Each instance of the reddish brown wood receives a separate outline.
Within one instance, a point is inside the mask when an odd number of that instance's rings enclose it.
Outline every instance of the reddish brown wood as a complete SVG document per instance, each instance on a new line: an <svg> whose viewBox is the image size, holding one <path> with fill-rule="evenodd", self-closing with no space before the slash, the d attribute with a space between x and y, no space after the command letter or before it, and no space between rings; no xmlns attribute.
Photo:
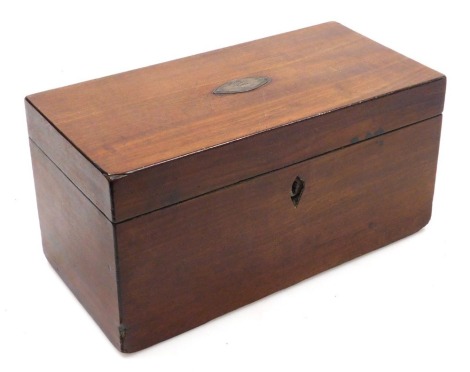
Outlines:
<svg viewBox="0 0 470 372"><path fill-rule="evenodd" d="M386 48L338 24L330 23L26 97L26 107L44 251L50 262L114 344L122 351L132 352L154 344L313 275L410 234L422 228L430 219L446 80L443 75ZM249 76L269 76L272 81L260 88L243 94L216 96L211 92L225 81ZM293 205L292 194L300 195L299 205Z"/></svg>
<svg viewBox="0 0 470 372"><path fill-rule="evenodd" d="M313 27L100 79L29 96L27 100L38 110L30 116L43 114L44 118L34 120L42 122L46 119L102 173L109 179L112 189L90 170L82 171L78 177L69 176L109 218L119 222L205 193L348 144L352 138L363 139L366 135L392 130L442 113L445 82L443 75L388 49L336 23L328 23ZM271 76L272 82L250 93L222 96L212 94L213 89L230 79L260 75ZM56 162L67 173L76 171ZM289 146L284 145L285 135L289 135Z"/></svg>
<svg viewBox="0 0 470 372"><path fill-rule="evenodd" d="M27 119L29 136L39 148L41 148L47 155L59 168L110 220L112 220L112 211L110 190L110 186L108 180L98 168L92 163L77 149L50 123L38 112L31 105L28 101L25 101Z"/></svg>
<svg viewBox="0 0 470 372"><path fill-rule="evenodd" d="M336 23L327 23L321 25L165 63L30 96L28 100L40 111L73 143L108 174L120 174L196 152L285 124L300 120L442 77L442 75L378 44ZM273 81L264 87L248 93L221 97L211 94L216 87L229 80L244 76L270 76Z"/></svg>
<svg viewBox="0 0 470 372"><path fill-rule="evenodd" d="M348 107L334 112L269 131L189 156L148 168L124 178L116 179L112 184L115 221L122 221L205 193L263 173L269 172L318 155L339 147L398 128L441 113L445 88L445 79L440 79L430 83L363 103L359 106Z"/></svg>
<svg viewBox="0 0 470 372"><path fill-rule="evenodd" d="M46 257L60 276L101 328L113 344L120 349L119 320L119 312L114 245L114 226L64 175L31 140L30 143L43 247Z"/></svg>
<svg viewBox="0 0 470 372"><path fill-rule="evenodd" d="M122 321L126 331L123 346L124 351L132 352L166 339L327 269L415 232L428 223L431 213L441 122L440 116L286 168L117 225L122 301ZM290 197L291 184L298 175L306 182L298 208L294 207Z"/></svg>

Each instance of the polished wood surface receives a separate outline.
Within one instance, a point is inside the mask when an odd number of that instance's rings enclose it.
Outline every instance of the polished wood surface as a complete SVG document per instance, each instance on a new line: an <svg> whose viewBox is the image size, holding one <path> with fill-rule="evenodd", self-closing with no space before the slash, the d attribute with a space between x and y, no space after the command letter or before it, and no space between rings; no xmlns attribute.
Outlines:
<svg viewBox="0 0 470 372"><path fill-rule="evenodd" d="M417 231L427 224L431 214L441 123L441 115L419 123L250 180L171 207L116 225L122 300L121 317L125 331L122 348L127 352L136 351L195 327L216 317L372 250L383 246ZM291 184L298 176L305 182L305 188L296 208L291 199Z"/></svg>
<svg viewBox="0 0 470 372"><path fill-rule="evenodd" d="M116 179L111 183L114 203L114 220L119 222L160 208L165 207L258 175L276 170L349 144L358 142L424 119L438 115L442 112L446 82L444 78L377 99L365 102L358 106L352 106L310 119L285 126L205 151L201 152L137 172L128 177Z"/></svg>
<svg viewBox="0 0 470 372"><path fill-rule="evenodd" d="M74 184L83 192L90 201L106 215L109 220L113 220L112 205L109 180L103 174L99 169L65 138L59 131L31 106L29 102L25 100L25 105L28 127L29 137L70 180Z"/></svg>
<svg viewBox="0 0 470 372"><path fill-rule="evenodd" d="M27 103L35 108L31 122L48 123L70 143L73 152L77 150L97 169L80 171L80 176L68 176L112 221L119 222L288 165L349 144L352 138L359 140L440 114L444 103L445 79L443 75L362 36L337 23L333 22L95 80L28 96ZM226 81L247 76L269 76L273 81L248 93L219 96L211 92ZM57 164L66 174L76 171L66 164L68 156L58 156ZM30 135L40 134L41 127ZM289 146L284 145L288 134Z"/></svg>
<svg viewBox="0 0 470 372"><path fill-rule="evenodd" d="M64 175L31 140L30 145L34 175L43 248L48 261L82 304L114 345L120 349L119 316L117 277L114 244L114 226Z"/></svg>
<svg viewBox="0 0 470 372"><path fill-rule="evenodd" d="M434 71L360 35L337 23L327 23L316 26L157 65L29 96L28 100L41 112L74 144L107 174L121 174L190 154L274 128L427 82L443 76ZM227 81L248 76L269 76L273 82L249 93L221 96L212 94L213 90Z"/></svg>
<svg viewBox="0 0 470 372"><path fill-rule="evenodd" d="M334 22L26 97L26 107L44 251L49 261L117 348L125 352L134 352L190 329L223 314L377 248L416 232L428 222L431 212L446 82L445 77ZM250 92L217 96L211 92L226 81L250 76L268 76L270 82Z"/></svg>

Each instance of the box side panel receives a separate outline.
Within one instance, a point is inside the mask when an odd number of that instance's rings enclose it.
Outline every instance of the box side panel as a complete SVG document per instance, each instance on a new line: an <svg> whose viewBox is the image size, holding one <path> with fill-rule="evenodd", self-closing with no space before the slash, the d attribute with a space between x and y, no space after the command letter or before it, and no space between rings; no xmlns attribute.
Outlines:
<svg viewBox="0 0 470 372"><path fill-rule="evenodd" d="M234 183L296 163L355 142L361 141L434 116L441 114L443 109L446 80L442 78L425 84L300 122L261 133L251 137L145 169L114 181L112 186L116 221L122 221L176 203L180 202Z"/></svg>
<svg viewBox="0 0 470 372"><path fill-rule="evenodd" d="M113 226L106 218L63 174L30 139L30 143L43 247L46 256L53 267L82 304L91 315L114 345L120 349L118 296L117 289Z"/></svg>
<svg viewBox="0 0 470 372"><path fill-rule="evenodd" d="M110 190L109 183L100 170L96 167L87 159L51 124L26 100L25 102L29 136L35 144L47 154L47 155L74 184L110 219L112 219L112 212Z"/></svg>
<svg viewBox="0 0 470 372"><path fill-rule="evenodd" d="M327 269L416 232L428 223L431 213L441 122L440 116L410 126L250 180L117 225L117 235L121 278L122 320L126 331L122 350L130 352L141 349L195 327L223 314L291 285ZM292 183L299 176L305 186L297 208L291 200Z"/></svg>

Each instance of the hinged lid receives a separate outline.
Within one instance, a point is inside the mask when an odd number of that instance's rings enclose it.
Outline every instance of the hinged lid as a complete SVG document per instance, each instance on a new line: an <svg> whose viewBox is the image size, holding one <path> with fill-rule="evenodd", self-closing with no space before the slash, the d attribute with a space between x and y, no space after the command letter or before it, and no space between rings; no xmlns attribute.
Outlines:
<svg viewBox="0 0 470 372"><path fill-rule="evenodd" d="M374 42L337 23L327 23L321 25L66 87L28 96L26 100L30 137L111 221L120 222L304 160L321 154L441 114L443 106L445 79L443 75Z"/></svg>

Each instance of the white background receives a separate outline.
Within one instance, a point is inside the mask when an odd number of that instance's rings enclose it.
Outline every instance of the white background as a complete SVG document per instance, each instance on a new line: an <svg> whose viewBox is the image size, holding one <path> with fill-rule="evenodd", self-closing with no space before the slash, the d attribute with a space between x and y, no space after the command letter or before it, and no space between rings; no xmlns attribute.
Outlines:
<svg viewBox="0 0 470 372"><path fill-rule="evenodd" d="M148 1L17 1L1 1L0 10L0 111L1 115L0 170L0 371L56 371L110 370L115 371L297 371L470 371L470 276L469 129L468 118L470 78L468 52L470 31L467 12L456 4L466 2L402 1L248 1ZM427 228L413 236L336 268L137 354L123 355L116 351L51 268L43 256L36 208L23 102L25 95L304 27L334 19L367 36L447 75L448 81L433 217Z"/></svg>

